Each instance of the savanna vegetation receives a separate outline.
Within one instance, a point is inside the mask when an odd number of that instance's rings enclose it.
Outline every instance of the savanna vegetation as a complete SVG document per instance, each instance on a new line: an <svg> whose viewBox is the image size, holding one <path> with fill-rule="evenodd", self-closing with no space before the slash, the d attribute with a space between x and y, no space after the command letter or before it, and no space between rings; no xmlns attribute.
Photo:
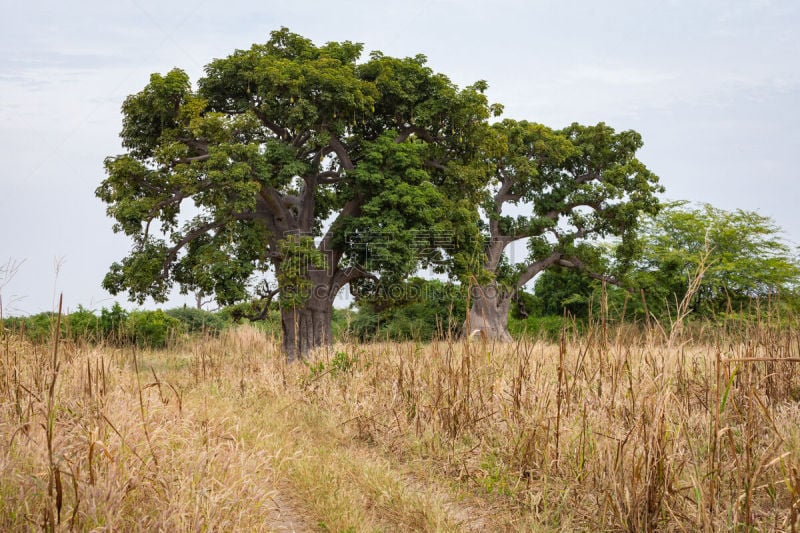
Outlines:
<svg viewBox="0 0 800 533"><path fill-rule="evenodd" d="M236 324L248 310L233 306L214 313L189 308L129 312L116 305L109 309L5 318L0 328L0 439L9 443L0 457L0 525L4 530L201 529L292 531L424 530L795 531L800 524L800 431L798 427L800 338L789 278L779 278L773 288L746 301L729 285L721 308L697 305L706 285L717 286L722 259L706 244L695 249L686 242L672 252L655 247L660 231L638 240L667 259L680 252L694 254L689 277L675 276L676 289L661 307L636 298L630 291L570 269L552 269L539 278L533 293L519 292L509 316L513 343L457 336L469 305L469 292L454 284L414 278L391 301L363 300L359 308L334 312L336 343L329 349L318 348L303 364L287 362L282 346L279 308L270 310L266 321ZM665 275L670 270L639 267L631 276ZM679 218L711 211L677 206ZM788 261L786 247L758 249Z"/></svg>
<svg viewBox="0 0 800 533"><path fill-rule="evenodd" d="M350 42L316 44L283 28L263 43L210 62L195 86L181 69L153 75L146 87L123 102L122 153L106 159L106 177L96 191L115 226L133 241L129 255L112 265L102 286L135 302L164 302L173 286L196 297L198 306L160 310L81 307L29 316L0 316L0 530L436 531L796 531L800 524L800 335L797 256L770 219L757 213L661 200L659 179L637 158L642 136L601 124L555 128L502 116L502 105L489 103L483 80L462 89L427 66L424 56L397 59ZM333 305L345 287L353 297L347 310ZM507 252L520 240L527 248L520 261Z"/></svg>
<svg viewBox="0 0 800 533"><path fill-rule="evenodd" d="M759 320L733 320L704 328L635 328L596 314L579 333L568 319L561 325L556 343L527 335L512 343L448 338L433 342L362 342L344 337L330 349L319 349L304 363L287 363L279 338L244 324L212 334L175 338L166 349L89 342L61 334L58 314L52 318L50 337L37 343L4 327L0 345L0 526L4 530L193 530L312 531L414 530L793 531L800 525L800 430L797 424L800 395L798 323L775 308L761 307Z"/></svg>

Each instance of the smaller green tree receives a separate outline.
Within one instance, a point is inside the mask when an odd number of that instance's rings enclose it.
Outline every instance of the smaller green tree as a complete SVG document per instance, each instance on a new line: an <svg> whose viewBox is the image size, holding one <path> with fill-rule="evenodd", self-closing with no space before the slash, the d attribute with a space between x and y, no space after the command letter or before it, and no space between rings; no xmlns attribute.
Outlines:
<svg viewBox="0 0 800 533"><path fill-rule="evenodd" d="M92 310L86 309L82 305L78 305L78 309L74 312L69 314L64 320L70 337L74 339L95 340L102 337L102 332L99 327L99 320Z"/></svg>
<svg viewBox="0 0 800 533"><path fill-rule="evenodd" d="M644 221L641 234L642 258L632 276L631 282L645 290L651 311L660 316L671 312L686 293L690 281L702 267L704 271L700 287L691 302L691 309L695 315L706 316L747 308L752 299L780 298L784 301L790 301L797 291L800 274L796 253L782 237L780 228L770 218L751 211L740 210L727 211L709 205L693 206L684 201L670 204L659 214Z"/></svg>
<svg viewBox="0 0 800 533"><path fill-rule="evenodd" d="M185 330L189 333L203 333L215 335L221 332L228 324L226 317L221 314L191 307L184 306L177 308L169 309L164 312L171 317L179 320L183 325Z"/></svg>

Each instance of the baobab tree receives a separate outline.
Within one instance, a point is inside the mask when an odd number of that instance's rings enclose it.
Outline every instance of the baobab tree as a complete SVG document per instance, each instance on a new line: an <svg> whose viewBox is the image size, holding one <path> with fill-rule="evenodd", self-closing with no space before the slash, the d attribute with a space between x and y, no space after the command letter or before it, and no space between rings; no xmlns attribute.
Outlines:
<svg viewBox="0 0 800 533"><path fill-rule="evenodd" d="M145 89L128 97L123 104L122 144L126 152L105 160L107 176L96 192L115 221L114 228L134 241L130 255L112 265L102 285L113 294L127 291L131 299L164 301L173 284L185 291L213 294L220 305L256 299L255 315L265 316L268 303L276 297L280 306L284 348L290 361L331 340L332 304L340 289L363 278L402 277L415 270L420 262L443 255L435 234L471 231L478 221L474 205L481 177L469 169L491 110L483 93L484 82L460 89L445 76L431 71L424 56L399 59L374 52L362 63L362 45L345 41L318 46L285 28L272 33L269 41L209 63L195 90L185 72L175 69L165 75L154 74ZM278 286L252 283L271 271ZM197 214L186 216L186 203L192 203ZM369 253L372 244L381 247L382 253Z"/></svg>
<svg viewBox="0 0 800 533"><path fill-rule="evenodd" d="M491 169L482 208L488 222L482 266L489 279L480 279L471 292L471 307L464 326L471 332L479 330L492 339L511 340L507 328L509 307L514 293L543 270L556 266L576 269L594 277L612 279L605 274L588 269L580 254L581 244L596 239L614 236L622 240L616 249L620 260L629 260L634 250L637 224L641 213L657 213L659 206L656 194L662 191L657 177L636 158L636 152L642 145L641 135L633 131L616 132L603 123L592 126L574 124L558 132L539 124L508 119L493 125L483 145L483 160ZM504 253L511 243L526 239L528 252L524 261L510 265ZM514 217L503 212L512 205L524 214Z"/></svg>

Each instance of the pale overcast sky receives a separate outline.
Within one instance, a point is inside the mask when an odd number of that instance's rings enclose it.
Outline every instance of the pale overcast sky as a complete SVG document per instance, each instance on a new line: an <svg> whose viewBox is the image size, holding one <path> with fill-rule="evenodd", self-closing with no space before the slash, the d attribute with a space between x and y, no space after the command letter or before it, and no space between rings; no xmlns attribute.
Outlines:
<svg viewBox="0 0 800 533"><path fill-rule="evenodd" d="M575 121L588 124L603 121L618 129L636 129L646 141L639 157L660 176L668 198L708 202L725 209L744 208L772 217L792 242L800 241L798 154L800 150L800 5L796 0L718 0L500 1L410 0L403 2L229 0L225 2L132 0L64 2L31 0L4 3L0 34L0 263L22 262L12 281L0 279L0 290L6 314L27 314L53 309L54 295L63 291L67 308L109 306L115 300L99 287L108 266L125 255L131 243L113 232L103 204L93 196L103 176L103 158L120 153L121 104L126 96L142 89L151 73L182 67L196 81L208 61L265 40L271 31L284 25L320 44L332 40L352 40L397 56L427 54L430 65L462 86L483 78L490 83L490 100L505 104L506 116L561 127Z"/></svg>

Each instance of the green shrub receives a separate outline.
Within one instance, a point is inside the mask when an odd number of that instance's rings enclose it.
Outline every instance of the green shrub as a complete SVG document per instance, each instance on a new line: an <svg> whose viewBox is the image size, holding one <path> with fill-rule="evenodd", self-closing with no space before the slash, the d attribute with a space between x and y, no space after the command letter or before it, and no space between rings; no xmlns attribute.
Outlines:
<svg viewBox="0 0 800 533"><path fill-rule="evenodd" d="M281 323L280 311L276 303L273 302L269 309L266 319L258 321L251 321L245 317L258 314L258 310L250 302L246 302L229 306L222 309L216 313L223 321L229 324L242 323L249 323L258 329L265 332L267 335L276 337L280 335L282 330Z"/></svg>
<svg viewBox="0 0 800 533"><path fill-rule="evenodd" d="M524 335L536 338L541 338L552 342L559 341L564 324L564 317L555 315L547 315L539 317L532 316L525 319L516 319L512 316L509 320L508 328L511 335L517 338ZM585 321L568 319L566 326L568 332L572 332L575 325L580 333L585 330Z"/></svg>
<svg viewBox="0 0 800 533"><path fill-rule="evenodd" d="M110 309L102 308L99 317L94 312L79 305L75 312L62 316L60 337L75 340L84 340L92 342L105 341L120 345L135 342L140 346L157 348L166 346L170 338L176 334L186 331L193 331L192 327L196 322L192 323L187 320L188 324L162 311L136 311L129 313L116 302ZM4 317L4 329L24 336L34 343L43 343L50 342L58 319L56 313L47 312L25 317ZM208 313L217 320L213 324L218 325L223 321ZM197 313L191 315L197 320Z"/></svg>
<svg viewBox="0 0 800 533"><path fill-rule="evenodd" d="M63 318L67 336L73 340L83 339L89 341L94 341L105 336L100 326L100 322L97 316L90 310L84 308L83 306L79 305L78 310Z"/></svg>
<svg viewBox="0 0 800 533"><path fill-rule="evenodd" d="M179 320L184 325L184 330L190 333L205 332L216 335L231 323L229 319L219 313L215 313L190 307L185 306L183 307L166 310L166 314Z"/></svg>
<svg viewBox="0 0 800 533"><path fill-rule="evenodd" d="M522 289L519 289L512 301L511 306L511 315L517 319L524 319L530 316L541 316L543 311L543 301L539 296L529 293Z"/></svg>
<svg viewBox="0 0 800 533"><path fill-rule="evenodd" d="M342 351L337 351L334 356L327 365L322 361L318 361L314 363L306 363L309 368L309 375L307 379L312 381L324 375L329 374L334 377L342 374L346 374L352 372L359 359L356 354L350 355Z"/></svg>
<svg viewBox="0 0 800 533"><path fill-rule="evenodd" d="M427 280L420 278L411 278L402 288L400 295L395 297L394 301L364 298L359 303L359 310L353 317L351 324L351 332L360 340L385 340L404 341L409 340L426 341L458 333L465 319L466 303L463 289L456 285L435 280Z"/></svg>
<svg viewBox="0 0 800 533"><path fill-rule="evenodd" d="M350 309L338 309L334 308L332 318L332 334L334 339L342 341L343 340L352 333L352 321L355 317L356 314Z"/></svg>
<svg viewBox="0 0 800 533"><path fill-rule="evenodd" d="M183 325L181 321L167 314L161 310L154 311L137 311L131 312L127 320L125 329L128 338L141 347L158 348L166 347L171 338L175 335L183 331Z"/></svg>
<svg viewBox="0 0 800 533"><path fill-rule="evenodd" d="M121 307L116 301L110 309L102 308L99 319L99 325L105 339L117 343L122 343L126 341L126 334L125 329L129 313Z"/></svg>
<svg viewBox="0 0 800 533"><path fill-rule="evenodd" d="M4 327L9 331L27 338L32 342L37 343L44 343L50 340L56 319L56 314L51 312L46 312L24 317L4 317Z"/></svg>

